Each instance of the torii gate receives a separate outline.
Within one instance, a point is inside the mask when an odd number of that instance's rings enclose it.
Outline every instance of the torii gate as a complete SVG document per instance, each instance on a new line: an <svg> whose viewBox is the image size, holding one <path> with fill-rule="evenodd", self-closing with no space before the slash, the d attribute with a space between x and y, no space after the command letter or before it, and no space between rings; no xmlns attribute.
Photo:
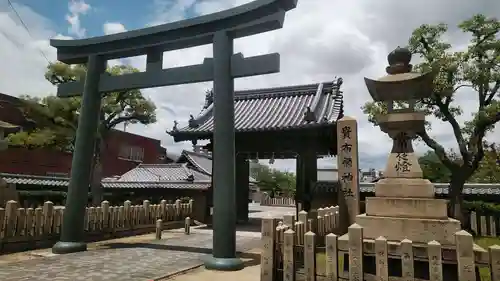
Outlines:
<svg viewBox="0 0 500 281"><path fill-rule="evenodd" d="M210 81L214 81L215 128L214 133L214 169L213 258L206 262L206 268L224 270L237 270L243 267L242 261L236 257L235 175L234 114L234 78L280 72L280 55L276 53L246 58L241 54L233 54L233 39L240 38L282 28L286 12L296 7L298 0L257 0L225 11L167 24L110 35L78 40L51 40L51 45L57 49L57 60L69 64L87 64L87 73L84 81L70 82L58 85L58 97L69 97L83 94L67 200L60 241L56 243L52 249L53 253L61 254L87 250L83 226L95 139L99 118L102 94L117 91ZM213 58L205 58L203 64L163 69L162 62L164 52L191 47L213 43ZM130 57L147 54L147 64L145 72L127 74L119 76L110 76L105 73L108 60Z"/></svg>

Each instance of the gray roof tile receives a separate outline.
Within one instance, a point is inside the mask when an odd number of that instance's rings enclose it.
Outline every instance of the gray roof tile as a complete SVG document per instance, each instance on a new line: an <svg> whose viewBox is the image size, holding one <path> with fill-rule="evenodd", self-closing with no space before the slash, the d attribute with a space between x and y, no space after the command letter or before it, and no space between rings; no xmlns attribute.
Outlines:
<svg viewBox="0 0 500 281"><path fill-rule="evenodd" d="M141 164L135 168L124 174L117 179L117 181L130 182L158 182L181 181L187 181L188 177L192 174L194 181L206 181L210 182L210 177L193 169L191 169L184 163L173 163L171 164Z"/></svg>
<svg viewBox="0 0 500 281"><path fill-rule="evenodd" d="M203 190L207 190L210 186L210 182L206 183L200 183L192 182L194 183L186 182L141 182L133 181L135 182L117 181L103 181L102 184L104 188L152 188L175 189L184 189Z"/></svg>
<svg viewBox="0 0 500 281"><path fill-rule="evenodd" d="M343 113L343 100L340 88L341 83L333 82L296 86L240 91L235 92L235 128L237 132L261 131L265 131L300 128L305 127L326 125L335 123ZM183 128L173 130L169 132L177 141L188 140L190 135L201 135L205 137L213 132L214 125L213 112L213 103L194 120L195 126L187 126ZM314 112L314 121L308 122L304 117L308 107Z"/></svg>
<svg viewBox="0 0 500 281"><path fill-rule="evenodd" d="M50 186L67 187L69 183L69 178L58 177L40 176L32 175L14 174L0 173L0 178L3 178L7 183L14 184L31 185Z"/></svg>
<svg viewBox="0 0 500 281"><path fill-rule="evenodd" d="M196 167L196 168L210 176L212 175L212 156L208 154L200 152L196 152L184 150L181 155L187 156L186 157L190 163ZM248 180L252 183L255 183L256 181L257 180L250 176Z"/></svg>
<svg viewBox="0 0 500 281"><path fill-rule="evenodd" d="M178 189L208 189L211 184L211 180L210 176L206 175L188 167L187 167L186 163L173 163L171 164L142 164L117 178L108 178L103 180L102 184L104 188L155 188ZM192 177L192 181L188 180L191 175Z"/></svg>
<svg viewBox="0 0 500 281"><path fill-rule="evenodd" d="M463 194L472 195L500 195L500 183L496 184L466 183L463 190ZM315 192L333 192L336 188L338 186L338 182L326 181L318 181L315 187ZM436 194L441 195L447 195L449 191L449 185L442 183L434 183ZM375 183L360 183L360 193L373 193L375 190Z"/></svg>
<svg viewBox="0 0 500 281"><path fill-rule="evenodd" d="M184 150L181 155L187 156L186 157L191 164L201 171L209 175L213 174L212 173L212 156L205 153L202 153Z"/></svg>

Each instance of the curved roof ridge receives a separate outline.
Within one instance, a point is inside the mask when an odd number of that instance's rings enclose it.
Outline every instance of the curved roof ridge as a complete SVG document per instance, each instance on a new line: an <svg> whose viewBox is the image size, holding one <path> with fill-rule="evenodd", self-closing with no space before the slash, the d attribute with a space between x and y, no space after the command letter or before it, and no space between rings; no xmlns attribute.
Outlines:
<svg viewBox="0 0 500 281"><path fill-rule="evenodd" d="M135 168L140 168L157 167L181 167L183 163L157 163L155 164L140 164Z"/></svg>
<svg viewBox="0 0 500 281"><path fill-rule="evenodd" d="M343 79L339 78L334 81L302 85L239 91L235 93L234 105L235 111L235 132L251 132L300 129L310 127L332 126L343 114L343 97L340 90ZM190 125L168 132L176 142L185 140L202 139L208 139L213 132L214 126L213 109L205 111L202 116L190 121ZM305 120L303 116L314 109L315 119ZM316 105L308 110L307 106ZM287 107L285 111L283 107Z"/></svg>
<svg viewBox="0 0 500 281"><path fill-rule="evenodd" d="M324 88L328 88L327 84L332 84L332 82L323 82L321 83L299 85L288 86L272 87L256 89L251 89L235 91L235 100L256 98L279 97L301 95L310 95L313 90L315 94L319 85L323 83Z"/></svg>

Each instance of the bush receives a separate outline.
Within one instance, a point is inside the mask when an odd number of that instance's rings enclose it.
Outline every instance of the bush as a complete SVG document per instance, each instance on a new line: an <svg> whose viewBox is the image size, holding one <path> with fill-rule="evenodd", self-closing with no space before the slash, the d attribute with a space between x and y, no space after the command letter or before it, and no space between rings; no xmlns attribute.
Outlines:
<svg viewBox="0 0 500 281"><path fill-rule="evenodd" d="M463 207L464 210L468 213L472 212L473 211L479 214L483 215L487 215L496 217L500 217L500 204L490 203L485 202L481 201L465 201Z"/></svg>

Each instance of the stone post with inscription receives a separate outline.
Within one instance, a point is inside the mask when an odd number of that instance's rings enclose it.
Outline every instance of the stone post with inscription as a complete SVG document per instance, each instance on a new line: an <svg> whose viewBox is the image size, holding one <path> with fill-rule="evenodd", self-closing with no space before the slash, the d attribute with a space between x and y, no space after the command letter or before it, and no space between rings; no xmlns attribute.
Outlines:
<svg viewBox="0 0 500 281"><path fill-rule="evenodd" d="M441 260L441 252L439 248L454 250L457 246L456 242L461 226L460 221L447 217L447 199L435 199L435 187L429 180L422 178L422 172L413 149L412 141L417 135L425 130L425 113L414 110L418 100L429 97L434 93L433 88L434 72L426 73L412 72L411 55L409 50L399 47L388 55L387 75L377 80L365 79L369 93L376 102L385 103L388 112L375 117L379 127L393 140L393 146L389 155L384 177L375 184L375 197L366 197L366 213L357 215L353 226L362 228L363 243L372 245L367 248L375 248L380 260L384 260L387 254L386 243L392 241L399 247L396 251L404 254L402 260L389 260L385 268L377 268L379 264L364 258L364 266L367 271L376 271L380 280L387 280L387 276L398 276L395 270L404 263L403 276L408 277L415 273L414 278L429 280L425 276L421 276L422 272L428 272L429 265L410 263L413 244L428 245L426 251L433 260ZM441 272L433 272L438 275L442 274L443 280L458 280L458 267L450 265ZM339 238L339 248L349 242L349 233ZM339 149L340 161L345 158ZM474 255L471 253L465 253L466 258ZM470 261L467 259L461 258L462 263ZM339 162L339 171L344 168Z"/></svg>
<svg viewBox="0 0 500 281"><path fill-rule="evenodd" d="M359 200L360 202L359 191L358 154L358 143L357 122L354 118L345 116L337 122L337 164L340 186L338 194L338 203L341 208L340 213L344 214L348 213L348 217L343 215L344 219L340 222L341 228L346 229L350 224L354 223L357 215L359 215ZM344 220L348 220L348 222L342 221Z"/></svg>

